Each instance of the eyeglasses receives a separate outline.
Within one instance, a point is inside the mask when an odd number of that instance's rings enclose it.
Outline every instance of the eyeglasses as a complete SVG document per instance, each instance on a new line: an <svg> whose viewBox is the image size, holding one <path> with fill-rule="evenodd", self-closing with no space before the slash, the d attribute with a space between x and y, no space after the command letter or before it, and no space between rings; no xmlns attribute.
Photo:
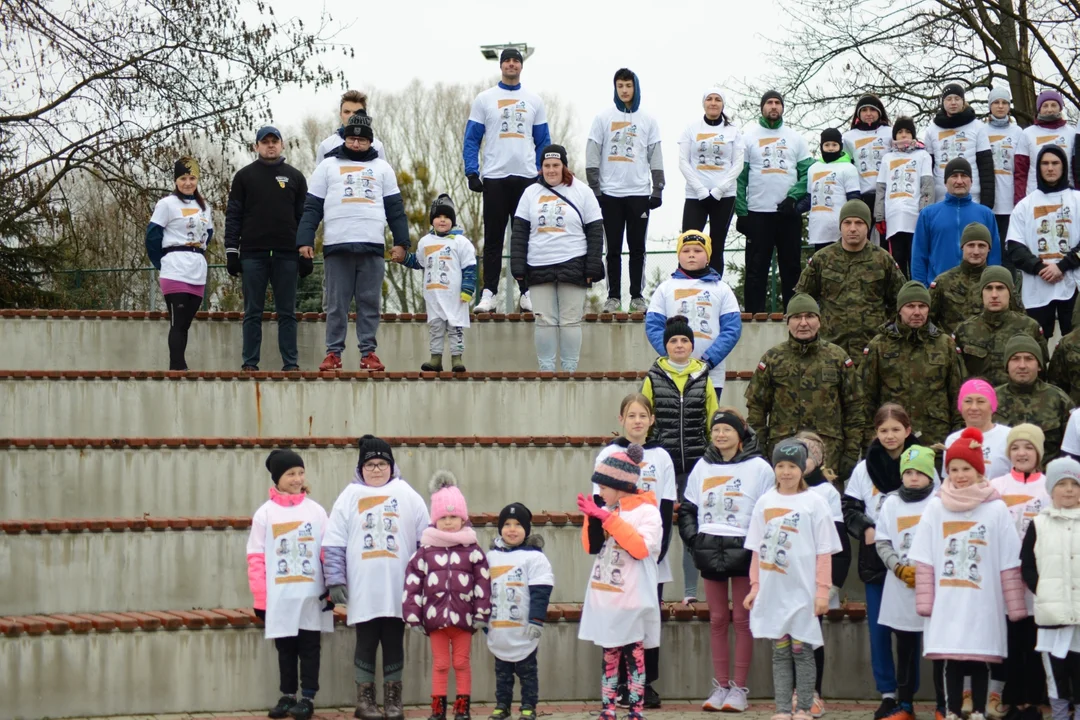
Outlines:
<svg viewBox="0 0 1080 720"><path fill-rule="evenodd" d="M371 462L363 464L363 468L367 470L380 471L387 471L390 467L389 463L381 461L377 462Z"/></svg>

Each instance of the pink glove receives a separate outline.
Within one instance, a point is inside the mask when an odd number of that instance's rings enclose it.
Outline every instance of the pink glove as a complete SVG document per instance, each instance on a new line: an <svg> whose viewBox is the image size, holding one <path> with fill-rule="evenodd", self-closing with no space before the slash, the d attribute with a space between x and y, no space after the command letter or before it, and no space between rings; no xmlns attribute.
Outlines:
<svg viewBox="0 0 1080 720"><path fill-rule="evenodd" d="M598 506L592 498L579 493L577 500L578 509L586 515L599 520L603 523L610 517L611 513L605 509Z"/></svg>

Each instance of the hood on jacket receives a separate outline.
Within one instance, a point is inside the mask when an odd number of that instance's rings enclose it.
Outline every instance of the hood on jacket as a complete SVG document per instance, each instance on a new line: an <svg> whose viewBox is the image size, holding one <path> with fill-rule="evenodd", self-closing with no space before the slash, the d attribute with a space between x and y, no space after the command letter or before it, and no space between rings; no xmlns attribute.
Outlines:
<svg viewBox="0 0 1080 720"><path fill-rule="evenodd" d="M534 551L543 551L544 541L542 536L534 533L527 536L520 545L511 547L507 545L500 535L494 537L490 545L491 550L506 552L510 552L519 550Z"/></svg>
<svg viewBox="0 0 1080 720"><path fill-rule="evenodd" d="M1038 189L1045 193L1049 193L1063 191L1069 189L1069 172L1068 159L1064 151L1059 147L1055 145L1048 145L1039 150L1035 165L1037 185ZM1043 178L1041 171L1041 161L1043 157L1047 153L1055 155L1062 162L1063 168L1062 174L1058 181L1052 185Z"/></svg>
<svg viewBox="0 0 1080 720"><path fill-rule="evenodd" d="M613 100L618 111L633 113L638 111L640 105L641 93L640 81L637 75L631 71L633 76L634 92L630 105L626 106L620 99L617 90L613 90ZM613 89L616 82L613 78Z"/></svg>
<svg viewBox="0 0 1080 720"><path fill-rule="evenodd" d="M764 457L756 432L748 426L746 437L743 441L742 446L730 460L724 460L720 451L710 443L703 456L706 462L715 465L722 465L737 464L756 457Z"/></svg>
<svg viewBox="0 0 1080 720"><path fill-rule="evenodd" d="M851 128L867 131L874 130L882 126L888 126L891 124L886 110L882 102L879 97L871 93L867 93L857 99L852 118ZM866 106L872 106L879 112L879 118L876 122L869 124L862 122L859 117L859 109Z"/></svg>

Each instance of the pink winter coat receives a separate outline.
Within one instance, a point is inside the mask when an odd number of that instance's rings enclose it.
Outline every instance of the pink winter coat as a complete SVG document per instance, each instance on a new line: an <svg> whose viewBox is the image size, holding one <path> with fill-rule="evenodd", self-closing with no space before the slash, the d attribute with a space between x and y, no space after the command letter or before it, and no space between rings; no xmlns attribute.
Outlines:
<svg viewBox="0 0 1080 720"><path fill-rule="evenodd" d="M428 633L446 627L455 627L475 632L477 624L486 623L491 611L490 586L490 573L485 554L479 547L474 529L467 527L452 533L429 527L422 533L421 546L411 558L406 570L402 615L408 625L421 627Z"/></svg>

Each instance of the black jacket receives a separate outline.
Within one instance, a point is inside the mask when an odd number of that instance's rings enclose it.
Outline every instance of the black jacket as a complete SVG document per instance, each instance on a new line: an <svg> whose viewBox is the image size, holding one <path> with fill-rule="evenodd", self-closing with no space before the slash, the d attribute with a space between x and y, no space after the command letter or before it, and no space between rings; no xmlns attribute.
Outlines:
<svg viewBox="0 0 1080 720"><path fill-rule="evenodd" d="M603 258L604 233L602 220L597 220L585 225L586 254L561 263L544 266L527 265L528 249L531 232L531 224L526 220L515 216L512 223L511 242L511 274L516 279L525 279L530 286L557 282L586 287L592 282L596 282L605 278Z"/></svg>
<svg viewBox="0 0 1080 720"><path fill-rule="evenodd" d="M676 475L683 475L690 472L697 460L701 458L709 445L706 430L708 424L707 411L707 393L708 373L704 368L694 377L688 378L681 394L674 382L656 361L648 371L652 389L656 417L657 421L653 428L653 436L669 453L672 459Z"/></svg>
<svg viewBox="0 0 1080 720"><path fill-rule="evenodd" d="M832 555L831 568L832 584L837 587L842 587L846 581L851 566L851 548L844 522L834 522L835 527L841 542L841 550ZM819 467L805 475L805 480L810 487L833 482L824 475L823 470ZM843 504L843 497L841 493L841 504Z"/></svg>
<svg viewBox="0 0 1080 720"><path fill-rule="evenodd" d="M227 253L231 252L296 251L296 230L303 212L307 189L306 179L300 171L284 162L270 164L256 160L238 171L233 178L226 211L224 244Z"/></svg>
<svg viewBox="0 0 1080 720"><path fill-rule="evenodd" d="M864 583L883 583L888 571L876 550L876 544L865 544L865 530L876 526L867 514L864 502L845 494L842 498L842 506L847 533L859 541L858 562L858 575ZM865 460L869 477L882 498L886 495L899 489L902 485L899 459L893 460L875 437L868 448ZM913 433L905 440L905 449L916 443Z"/></svg>

